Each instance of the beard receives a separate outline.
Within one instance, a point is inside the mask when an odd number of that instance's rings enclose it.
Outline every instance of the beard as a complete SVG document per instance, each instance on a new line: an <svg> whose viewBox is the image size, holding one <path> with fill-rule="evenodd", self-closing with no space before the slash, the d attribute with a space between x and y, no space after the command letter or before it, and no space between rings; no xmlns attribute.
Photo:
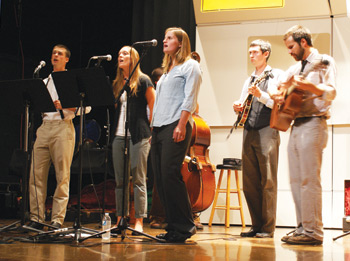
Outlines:
<svg viewBox="0 0 350 261"><path fill-rule="evenodd" d="M303 58L305 51L305 49L301 46L299 44L300 48L300 49L298 53L294 54L294 57L296 61L301 61Z"/></svg>

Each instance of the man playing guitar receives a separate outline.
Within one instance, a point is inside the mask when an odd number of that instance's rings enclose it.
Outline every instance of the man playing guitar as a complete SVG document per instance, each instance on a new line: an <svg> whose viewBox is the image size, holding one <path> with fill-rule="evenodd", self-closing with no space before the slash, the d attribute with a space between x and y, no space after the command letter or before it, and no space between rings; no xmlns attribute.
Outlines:
<svg viewBox="0 0 350 261"><path fill-rule="evenodd" d="M270 115L274 102L270 97L268 93L273 93L277 90L276 83L279 77L283 72L278 69L273 69L266 63L271 53L271 47L270 43L262 40L255 40L250 45L249 52L251 63L255 66L255 70L249 78L245 81L240 99L233 104L233 109L238 113L243 112L247 113L244 125L242 158L243 184L243 188L252 221L252 227L250 231L241 233L241 237L249 237L270 238L274 235L276 215L277 191L277 173L280 138L277 130L270 128ZM250 110L246 110L247 103L244 98L251 95ZM264 79L256 84L255 78ZM239 125L243 125L241 120Z"/></svg>
<svg viewBox="0 0 350 261"><path fill-rule="evenodd" d="M326 147L328 135L328 131L326 119L329 118L329 111L332 101L336 97L335 82L336 69L334 59L327 55L322 55L313 47L310 30L301 26L297 25L290 28L284 35L284 41L289 53L298 63L292 66L287 70L282 83L279 88L280 94L273 97L277 103L282 103L284 100L283 92L287 89L291 87L303 91L303 101L300 110L297 114L292 126L288 146L289 171L291 188L295 204L297 223L297 228L292 236L283 236L282 241L289 244L314 245L323 244L322 203L322 189L320 176L323 150ZM315 64L325 60L328 62L321 62L328 66L322 70L316 69ZM300 76L306 71L310 70L312 67L312 71L305 76Z"/></svg>

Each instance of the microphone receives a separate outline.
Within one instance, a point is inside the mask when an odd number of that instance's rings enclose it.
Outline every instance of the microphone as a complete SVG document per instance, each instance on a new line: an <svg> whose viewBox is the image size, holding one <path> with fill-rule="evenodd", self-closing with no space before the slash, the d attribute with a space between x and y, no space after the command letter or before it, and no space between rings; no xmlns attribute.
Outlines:
<svg viewBox="0 0 350 261"><path fill-rule="evenodd" d="M39 65L38 65L34 71L34 74L37 74L45 65L46 67L46 62L44 61L40 61Z"/></svg>
<svg viewBox="0 0 350 261"><path fill-rule="evenodd" d="M104 60L111 61L112 59L112 57L109 53L108 55L94 56L89 59L98 60Z"/></svg>
<svg viewBox="0 0 350 261"><path fill-rule="evenodd" d="M141 46L146 47L157 46L157 40L155 39L147 41L142 41L133 43L132 47L133 46Z"/></svg>

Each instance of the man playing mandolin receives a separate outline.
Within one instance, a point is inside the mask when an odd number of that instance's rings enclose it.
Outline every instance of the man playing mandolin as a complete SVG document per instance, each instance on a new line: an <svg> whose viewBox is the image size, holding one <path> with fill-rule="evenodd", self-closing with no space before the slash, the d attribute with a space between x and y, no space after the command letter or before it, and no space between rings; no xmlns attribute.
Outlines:
<svg viewBox="0 0 350 261"><path fill-rule="evenodd" d="M271 53L271 47L270 43L262 40L255 40L250 44L249 53L251 63L255 66L255 70L252 74L245 82L242 91L240 99L233 104L234 109L239 115L236 123L241 126L244 126L242 153L243 189L251 217L252 225L250 231L241 233L241 237L249 237L270 238L274 235L276 215L277 191L277 175L278 159L280 139L278 131L269 127L270 121L271 109L274 103L268 94L277 90L277 82L279 77L283 72L278 69L272 69L267 63L269 57Z"/></svg>
<svg viewBox="0 0 350 261"><path fill-rule="evenodd" d="M279 103L283 103L285 97L282 95L285 89L295 88L303 92L303 101L294 121L289 139L288 150L289 169L291 188L295 204L297 223L297 227L292 236L283 236L282 241L291 244L314 245L323 243L322 204L322 190L320 173L322 160L322 153L327 143L328 134L326 118L329 118L329 111L332 100L336 97L335 82L336 69L334 59L327 55L322 55L318 53L317 49L313 48L311 34L308 29L298 25L290 28L284 36L284 41L289 53L298 63L292 66L286 71L284 81L279 88L281 94L273 98Z"/></svg>

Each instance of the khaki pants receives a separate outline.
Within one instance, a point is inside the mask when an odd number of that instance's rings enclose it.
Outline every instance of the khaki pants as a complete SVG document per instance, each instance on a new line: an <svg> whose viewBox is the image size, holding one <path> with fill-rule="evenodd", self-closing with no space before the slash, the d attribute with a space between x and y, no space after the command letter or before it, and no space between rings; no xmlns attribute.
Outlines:
<svg viewBox="0 0 350 261"><path fill-rule="evenodd" d="M35 142L32 154L32 159L29 184L30 200L30 218L35 221L44 222L45 220L45 204L47 192L47 181L50 166L52 162L55 168L57 186L53 198L52 214L51 221L63 224L69 197L70 168L74 151L75 139L75 130L71 121L54 120L56 121L44 121L43 123L37 131L37 138Z"/></svg>
<svg viewBox="0 0 350 261"><path fill-rule="evenodd" d="M315 117L295 119L290 136L288 146L289 171L291 188L295 204L297 223L297 232L319 240L323 240L322 204L321 170L323 149L326 147L328 138L327 122L324 118Z"/></svg>

